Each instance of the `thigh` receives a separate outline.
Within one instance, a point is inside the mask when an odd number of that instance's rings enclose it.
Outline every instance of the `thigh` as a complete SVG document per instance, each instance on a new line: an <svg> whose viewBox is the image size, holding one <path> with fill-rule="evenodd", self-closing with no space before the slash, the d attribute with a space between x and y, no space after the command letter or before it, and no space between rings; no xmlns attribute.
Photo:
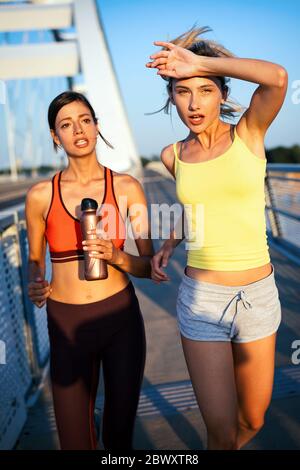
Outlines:
<svg viewBox="0 0 300 470"><path fill-rule="evenodd" d="M92 449L96 447L94 427L94 404L99 378L100 358L99 345L96 340L95 331L97 327L98 312L103 302L97 302L90 304L70 304L54 301L48 298L47 307L47 315L50 346L50 372L56 421L61 447L63 449L75 450L79 449L86 450Z"/></svg>
<svg viewBox="0 0 300 470"><path fill-rule="evenodd" d="M230 432L237 427L237 402L233 363L232 351L230 342L216 341L196 341L186 338L181 335L183 350L193 387L201 413L209 432L217 429L221 429L225 432Z"/></svg>
<svg viewBox="0 0 300 470"><path fill-rule="evenodd" d="M276 332L268 337L247 343L232 343L233 356L234 360L234 368L237 391L239 406L239 420L253 427L258 427L263 424L264 414L268 407L271 400L274 378L275 356Z"/></svg>
<svg viewBox="0 0 300 470"><path fill-rule="evenodd" d="M146 342L143 318L139 308L138 301L133 303L128 322L113 337L110 343L103 352L103 370L105 393L105 397L103 423L103 442L106 449L112 449L131 448L132 444L133 430L143 377L145 364L146 350Z"/></svg>
<svg viewBox="0 0 300 470"><path fill-rule="evenodd" d="M96 441L94 425L94 406L99 378L100 357L69 344L56 343L51 345L50 354L50 370L55 416L59 436L60 444L62 450L90 450L96 448Z"/></svg>

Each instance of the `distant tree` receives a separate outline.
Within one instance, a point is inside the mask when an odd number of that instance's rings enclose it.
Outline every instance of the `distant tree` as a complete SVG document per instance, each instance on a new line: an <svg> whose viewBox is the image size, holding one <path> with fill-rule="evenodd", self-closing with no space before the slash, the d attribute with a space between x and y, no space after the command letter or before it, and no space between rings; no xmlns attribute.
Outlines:
<svg viewBox="0 0 300 470"><path fill-rule="evenodd" d="M272 148L273 149L266 150L266 154L267 160L269 163L281 163L285 164L289 163L296 164L300 163L300 146L298 145L294 145L290 147L288 147L280 146Z"/></svg>
<svg viewBox="0 0 300 470"><path fill-rule="evenodd" d="M146 157L141 156L141 158L140 156L141 162L143 167L147 167L146 166L150 161L150 159Z"/></svg>
<svg viewBox="0 0 300 470"><path fill-rule="evenodd" d="M152 161L160 161L160 159L159 155L155 154L153 154L149 157L140 156L142 157L140 157L142 164L143 168L144 167Z"/></svg>

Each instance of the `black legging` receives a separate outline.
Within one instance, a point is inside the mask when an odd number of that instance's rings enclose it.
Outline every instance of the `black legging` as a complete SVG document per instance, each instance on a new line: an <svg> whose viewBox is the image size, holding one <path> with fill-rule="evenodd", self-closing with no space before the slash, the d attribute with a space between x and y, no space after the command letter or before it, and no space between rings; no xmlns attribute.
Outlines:
<svg viewBox="0 0 300 470"><path fill-rule="evenodd" d="M103 422L103 444L106 450L132 449L134 425L144 371L146 351L146 343L143 319L131 280L123 290L101 301L85 304L67 304L47 298L48 327L50 342L50 370L55 414L61 449L74 450L84 450L97 449L94 421L94 410L101 360L103 365L105 396Z"/></svg>

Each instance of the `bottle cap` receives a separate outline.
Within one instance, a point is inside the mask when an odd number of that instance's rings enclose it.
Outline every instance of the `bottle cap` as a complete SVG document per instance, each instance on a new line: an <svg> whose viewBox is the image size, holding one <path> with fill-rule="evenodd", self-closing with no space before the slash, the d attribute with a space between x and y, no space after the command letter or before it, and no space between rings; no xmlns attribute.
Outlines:
<svg viewBox="0 0 300 470"><path fill-rule="evenodd" d="M90 209L94 210L98 208L98 204L97 201L91 198L83 198L81 202L81 211L89 210Z"/></svg>

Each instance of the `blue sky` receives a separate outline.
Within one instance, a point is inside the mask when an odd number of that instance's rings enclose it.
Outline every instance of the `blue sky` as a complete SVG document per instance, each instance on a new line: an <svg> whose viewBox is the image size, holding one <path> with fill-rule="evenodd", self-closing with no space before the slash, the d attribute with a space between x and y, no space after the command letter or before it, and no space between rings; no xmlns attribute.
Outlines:
<svg viewBox="0 0 300 470"><path fill-rule="evenodd" d="M240 0L218 0L212 1L180 0L98 0L106 34L129 119L140 154L148 156L160 152L161 148L173 141L183 138L186 134L186 129L179 121L174 110L172 124L169 116L162 112L153 116L145 116L144 113L157 110L163 105L166 97L165 83L154 71L145 67L149 55L158 48L152 44L154 40L167 40L177 36L188 29L195 23L199 26L210 26L213 31L203 36L220 42L239 57L263 59L283 65L289 73L289 86L285 102L279 114L266 133L265 143L267 148L279 145L287 145L300 144L300 104L292 104L292 82L300 79L299 49L300 45L299 20L300 16L300 2L296 0L252 0L246 3ZM231 96L247 107L256 85L248 82L231 79Z"/></svg>

